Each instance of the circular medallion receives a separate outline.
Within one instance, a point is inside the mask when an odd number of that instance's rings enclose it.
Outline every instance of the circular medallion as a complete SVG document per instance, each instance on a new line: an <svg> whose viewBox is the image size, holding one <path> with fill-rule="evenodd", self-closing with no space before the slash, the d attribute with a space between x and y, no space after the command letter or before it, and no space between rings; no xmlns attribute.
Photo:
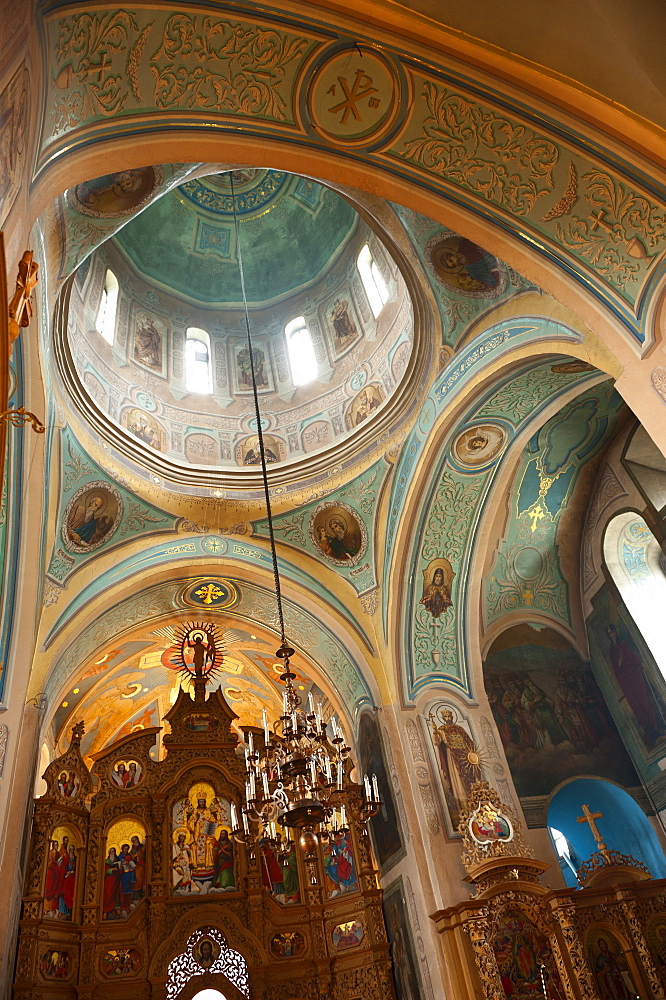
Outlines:
<svg viewBox="0 0 666 1000"><path fill-rule="evenodd" d="M394 67L379 51L359 45L336 51L315 71L308 93L308 108L312 122L317 132L333 142L346 145L365 144L375 141L387 132L395 122L400 109L399 83Z"/></svg>
<svg viewBox="0 0 666 1000"><path fill-rule="evenodd" d="M221 555L226 553L228 545L226 539L213 536L208 536L202 539L201 544L202 549L207 553L213 555Z"/></svg>
<svg viewBox="0 0 666 1000"><path fill-rule="evenodd" d="M317 550L331 563L341 566L352 566L357 564L364 554L367 546L367 534L365 526L354 510L344 503L338 501L323 504L316 508L310 519L309 526L310 537Z"/></svg>
<svg viewBox="0 0 666 1000"><path fill-rule="evenodd" d="M500 842L509 842L513 839L514 833L513 826L510 819L495 808L491 802L487 801L480 804L470 817L468 823L468 830L473 840L482 847Z"/></svg>
<svg viewBox="0 0 666 1000"><path fill-rule="evenodd" d="M539 576L543 569L543 555L535 546L524 546L517 551L514 557L514 569L516 573L523 581L528 582L535 580Z"/></svg>
<svg viewBox="0 0 666 1000"><path fill-rule="evenodd" d="M452 448L453 453L458 462L468 467L475 468L485 465L493 459L502 449L507 439L507 433L501 426L489 423L483 423L466 428L460 432L454 441Z"/></svg>
<svg viewBox="0 0 666 1000"><path fill-rule="evenodd" d="M100 480L87 483L76 492L69 501L65 509L61 531L65 547L69 552L86 553L98 549L111 537L119 526L123 511L122 496L118 490L105 481Z"/></svg>
<svg viewBox="0 0 666 1000"><path fill-rule="evenodd" d="M178 194L197 207L217 216L233 220L235 211L238 215L246 219L263 214L274 204L290 180L290 176L286 172L267 169L248 168L216 174L190 180L180 185L177 190ZM231 174L233 174L233 193L231 183Z"/></svg>
<svg viewBox="0 0 666 1000"><path fill-rule="evenodd" d="M143 769L141 763L133 759L122 759L115 762L111 767L109 771L109 776L114 786L120 789L126 790L130 790L138 786L141 782L143 778Z"/></svg>
<svg viewBox="0 0 666 1000"><path fill-rule="evenodd" d="M449 233L439 233L430 239L425 249L426 262L434 276L451 290L462 295L478 298L496 297L504 291L507 279L506 270L494 256L464 237Z"/></svg>
<svg viewBox="0 0 666 1000"><path fill-rule="evenodd" d="M202 578L186 586L181 595L182 602L189 607L200 608L208 608L218 610L230 607L238 601L238 589L227 580L215 578Z"/></svg>

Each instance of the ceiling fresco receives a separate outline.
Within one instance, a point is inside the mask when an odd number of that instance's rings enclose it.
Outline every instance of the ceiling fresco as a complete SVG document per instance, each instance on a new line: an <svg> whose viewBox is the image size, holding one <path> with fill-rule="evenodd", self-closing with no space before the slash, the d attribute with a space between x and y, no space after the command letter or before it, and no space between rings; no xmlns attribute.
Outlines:
<svg viewBox="0 0 666 1000"><path fill-rule="evenodd" d="M443 228L433 220L405 207L393 205L406 230L423 266L423 270L435 295L441 318L443 344L454 349L462 335L474 321L481 321L485 312L522 291L533 290L535 285L494 256L458 234Z"/></svg>
<svg viewBox="0 0 666 1000"><path fill-rule="evenodd" d="M73 678L53 717L52 734L54 739L66 741L72 725L83 718L86 731L81 745L82 753L91 761L94 754L124 736L144 728L164 725L163 718L174 703L182 683L174 626L166 623L155 629L147 629L138 638L99 650L78 676ZM226 653L212 688L218 686L238 717L232 726L239 734L241 726L261 726L263 708L272 722L282 713L282 682L278 679L284 668L273 654L274 638L231 623L221 629ZM332 711L325 696L306 674L302 657L297 656L293 663L296 690L305 701L311 691L315 700L322 703L326 718Z"/></svg>
<svg viewBox="0 0 666 1000"><path fill-rule="evenodd" d="M359 27L352 41L325 23L286 16L284 11L250 5L235 7L233 17L215 17L194 12L186 15L154 5L96 11L95 20L75 7L46 9L42 34L46 72L56 83L47 96L35 173L37 178L62 156L85 146L115 122L140 130L145 138L168 122L186 133L227 131L255 141L267 139L285 155L296 142L339 170L331 155L342 149L362 165L377 166L428 192L445 192L448 199L524 239L546 262L552 259L567 270L570 279L598 298L639 342L651 337L644 293L663 273L666 227L663 192L642 166L594 135L577 133L569 119L565 142L559 122L541 107L483 85L445 58L427 57L422 48L396 53L393 38L375 25L371 35ZM331 103L329 77L343 76L352 59L373 83L352 122L345 101ZM89 72L90 63L97 65L108 33L115 39L104 80ZM385 40L388 56L379 62L373 53ZM234 40L243 33L242 59Z"/></svg>
<svg viewBox="0 0 666 1000"><path fill-rule="evenodd" d="M485 616L488 624L513 612L543 614L572 627L568 588L561 566L561 546L566 545L571 555L581 544L572 525L566 533L558 532L561 518L571 499L581 470L608 441L623 405L610 380L590 389L566 406L534 435L525 449L512 488L510 513L493 567L485 581Z"/></svg>
<svg viewBox="0 0 666 1000"><path fill-rule="evenodd" d="M416 584L407 589L404 621L405 651L407 668L406 697L411 699L424 685L441 681L472 696L466 630L467 602L470 598L470 567L479 525L488 505L492 483L518 429L527 420L538 420L541 413L558 398L596 375L590 368L574 359L552 358L520 373L509 376L481 394L476 403L463 414L453 433L448 435L421 499L413 524L409 576ZM486 457L479 463L479 452Z"/></svg>
<svg viewBox="0 0 666 1000"><path fill-rule="evenodd" d="M317 280L331 265L351 235L358 218L352 206L337 193L310 179L283 172L245 168L232 172L240 206L237 211L247 297L250 305L268 304ZM242 303L242 298L229 173L190 179L157 200L113 237L115 242L138 271L156 285L171 290L187 301L213 306Z"/></svg>

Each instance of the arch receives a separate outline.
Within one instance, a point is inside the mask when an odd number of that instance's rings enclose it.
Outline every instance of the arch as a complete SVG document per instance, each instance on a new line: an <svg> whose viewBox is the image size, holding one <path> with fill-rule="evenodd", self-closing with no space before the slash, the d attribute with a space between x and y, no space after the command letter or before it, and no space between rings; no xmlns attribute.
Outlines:
<svg viewBox="0 0 666 1000"><path fill-rule="evenodd" d="M551 797L547 812L548 830L557 829L566 839L584 863L597 849L597 844L588 822L578 822L583 805L587 805L592 813L602 813L596 820L598 831L609 849L634 857L648 868L653 878L666 878L666 859L656 834L646 815L629 793L613 782L597 777L578 777L560 786ZM568 884L575 885L573 881L567 880Z"/></svg>
<svg viewBox="0 0 666 1000"><path fill-rule="evenodd" d="M197 985L200 977L205 975L207 980L214 978L224 985L226 995L222 994L224 1000L236 1000L236 997L249 997L249 972L247 962L241 953L229 946L226 936L216 926L203 926L194 931L188 939L185 949L170 962L167 971L166 995L168 1000L175 1000L179 997L193 996L192 981Z"/></svg>
<svg viewBox="0 0 666 1000"><path fill-rule="evenodd" d="M188 327L186 331L185 358L185 378L186 388L188 392L208 395L212 393L212 376L210 336L207 331L200 328Z"/></svg>
<svg viewBox="0 0 666 1000"><path fill-rule="evenodd" d="M306 385L317 377L318 367L311 333L303 316L299 316L290 321L285 328L285 333L293 384L297 386Z"/></svg>
<svg viewBox="0 0 666 1000"><path fill-rule="evenodd" d="M627 609L650 651L664 678L666 678L666 641L663 635L662 620L663 610L666 605L666 575L664 571L665 557L657 540L643 517L632 510L616 514L609 522L604 533L603 546L604 561ZM616 643L621 639L614 624L608 626L616 635Z"/></svg>
<svg viewBox="0 0 666 1000"><path fill-rule="evenodd" d="M116 317L119 291L119 284L115 273L107 267L96 321L96 329L109 345L113 346L115 338Z"/></svg>

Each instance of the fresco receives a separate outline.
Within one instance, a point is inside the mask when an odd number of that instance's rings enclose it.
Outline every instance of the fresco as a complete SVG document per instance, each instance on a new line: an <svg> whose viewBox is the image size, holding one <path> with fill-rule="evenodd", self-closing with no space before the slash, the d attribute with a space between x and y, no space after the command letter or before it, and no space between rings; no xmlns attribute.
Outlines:
<svg viewBox="0 0 666 1000"><path fill-rule="evenodd" d="M133 760L121 760L116 762L111 769L111 779L116 786L123 789L135 789L140 783L143 776L142 766L139 761Z"/></svg>
<svg viewBox="0 0 666 1000"><path fill-rule="evenodd" d="M520 909L508 909L503 912L494 934L492 944L505 993L512 1000L528 1000L544 997L539 966L544 966L548 997L554 1000L565 1000L547 939Z"/></svg>
<svg viewBox="0 0 666 1000"><path fill-rule="evenodd" d="M593 600L593 611L587 622L592 664L598 681L604 691L617 723L623 733L632 738L641 757L645 762L661 755L666 741L666 692L663 678L651 654L619 597L615 597L609 586L605 585Z"/></svg>
<svg viewBox="0 0 666 1000"><path fill-rule="evenodd" d="M258 435L253 435L244 440L240 446L240 460L239 464L246 466L253 465L259 465L261 462L261 455ZM282 460L286 450L283 442L279 439L272 435L263 434L264 455L267 464L277 463Z"/></svg>
<svg viewBox="0 0 666 1000"><path fill-rule="evenodd" d="M163 172L160 167L149 166L104 175L79 184L67 191L66 198L68 205L77 212L96 218L118 218L133 214L146 205L157 191L163 182Z"/></svg>
<svg viewBox="0 0 666 1000"><path fill-rule="evenodd" d="M384 391L382 387L379 383L370 383L358 392L347 411L346 418L349 429L356 427L368 419L374 410L378 409L384 399Z"/></svg>
<svg viewBox="0 0 666 1000"><path fill-rule="evenodd" d="M309 533L317 550L336 565L354 564L365 551L366 529L356 512L349 506L340 502L328 502L317 507L311 516L309 526Z"/></svg>
<svg viewBox="0 0 666 1000"><path fill-rule="evenodd" d="M79 836L70 826L60 826L53 830L49 839L49 845L44 893L44 917L71 922L76 896L77 850L82 844Z"/></svg>
<svg viewBox="0 0 666 1000"><path fill-rule="evenodd" d="M425 249L425 258L434 276L449 289L460 294L477 298L498 296L503 291L506 278L496 258L466 238L456 235L448 235L439 233L430 240Z"/></svg>
<svg viewBox="0 0 666 1000"><path fill-rule="evenodd" d="M434 619L438 619L443 612L452 607L451 590L453 579L455 574L449 561L442 556L431 561L423 570L423 587L421 599L419 603L424 606Z"/></svg>
<svg viewBox="0 0 666 1000"><path fill-rule="evenodd" d="M173 807L172 836L173 846L172 859L173 895L207 894L235 889L234 852L234 843L231 837L230 814L230 803L225 799L219 799L211 785L203 781L193 786L185 798L176 802Z"/></svg>
<svg viewBox="0 0 666 1000"><path fill-rule="evenodd" d="M350 316L351 308L349 300L337 298L328 312L332 329L336 353L341 353L349 347L358 336L358 329L352 314Z"/></svg>
<svg viewBox="0 0 666 1000"><path fill-rule="evenodd" d="M395 856L403 850L403 842L393 789L386 766L382 737L377 717L373 714L367 712L362 714L359 723L357 745L359 771L371 777L376 774L382 805L380 811L368 822L377 860L380 868L388 865Z"/></svg>
<svg viewBox="0 0 666 1000"><path fill-rule="evenodd" d="M107 834L104 867L103 920L125 920L144 898L146 881L146 867L145 826L137 819L128 817L117 820L110 828Z"/></svg>
<svg viewBox="0 0 666 1000"><path fill-rule="evenodd" d="M57 780L57 788L58 794L67 799L76 799L80 793L81 783L79 776L73 771L62 771Z"/></svg>
<svg viewBox="0 0 666 1000"><path fill-rule="evenodd" d="M341 950L353 947L361 943L364 937L365 929L362 921L358 920L353 920L335 926L331 933L332 943L336 949Z"/></svg>
<svg viewBox="0 0 666 1000"><path fill-rule="evenodd" d="M143 312L136 315L134 331L133 356L134 361L160 374L165 375L167 328L163 320Z"/></svg>
<svg viewBox="0 0 666 1000"><path fill-rule="evenodd" d="M636 986L631 973L628 968L623 947L614 934L606 926L589 928L586 937L586 949L589 963L595 978L601 1000L634 1000L641 992Z"/></svg>
<svg viewBox="0 0 666 1000"><path fill-rule="evenodd" d="M496 457L506 443L507 437L507 430L496 424L488 423L482 423L466 428L456 436L452 446L452 451L458 462L465 466L473 468L478 466L482 466Z"/></svg>
<svg viewBox="0 0 666 1000"><path fill-rule="evenodd" d="M547 795L557 784L580 774L594 774L630 787L638 784L638 779L619 734L588 664L582 661L566 640L551 628L533 629L528 624L509 628L493 644L484 662L484 675L487 694L519 796Z"/></svg>
<svg viewBox="0 0 666 1000"><path fill-rule="evenodd" d="M462 812L476 780L485 778L480 755L473 737L469 721L458 708L449 703L441 702L431 708L428 718L428 725L433 746L436 756L444 794L444 798L452 831L457 831Z"/></svg>
<svg viewBox="0 0 666 1000"><path fill-rule="evenodd" d="M62 535L66 548L80 552L88 552L99 548L117 529L123 513L123 503L120 491L101 480L87 484L75 493L65 509Z"/></svg>
<svg viewBox="0 0 666 1000"><path fill-rule="evenodd" d="M399 878L384 890L383 908L387 934L393 966L393 976L397 1000L423 1000L411 931L408 918L402 879Z"/></svg>
<svg viewBox="0 0 666 1000"><path fill-rule="evenodd" d="M235 361L236 375L238 391L251 391L253 383L252 378L252 365L254 365L254 377L258 389L269 389L269 378L265 352L257 347L253 347L251 357L250 350L247 346L241 346L236 348Z"/></svg>
<svg viewBox="0 0 666 1000"><path fill-rule="evenodd" d="M166 445L167 439L166 433L154 417L137 407L133 407L124 410L121 416L121 425L127 429L133 436L157 451L163 451Z"/></svg>

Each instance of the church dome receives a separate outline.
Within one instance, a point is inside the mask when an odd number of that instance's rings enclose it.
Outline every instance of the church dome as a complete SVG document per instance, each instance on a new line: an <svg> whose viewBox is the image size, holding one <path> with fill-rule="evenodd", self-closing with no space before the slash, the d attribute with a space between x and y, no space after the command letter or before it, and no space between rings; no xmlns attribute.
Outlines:
<svg viewBox="0 0 666 1000"><path fill-rule="evenodd" d="M247 168L192 176L145 206L88 257L77 273L69 302L68 341L74 379L94 404L92 420L98 410L116 427L115 443L128 448L137 462L153 469L226 470L243 469L260 463L252 392L251 359L259 391L267 460L283 467L327 451L364 430L384 410L405 375L413 346L413 309L405 281L387 246L345 196L308 178L274 170ZM79 198L102 205L105 178L76 188ZM248 346L239 263L239 240L254 356Z"/></svg>

